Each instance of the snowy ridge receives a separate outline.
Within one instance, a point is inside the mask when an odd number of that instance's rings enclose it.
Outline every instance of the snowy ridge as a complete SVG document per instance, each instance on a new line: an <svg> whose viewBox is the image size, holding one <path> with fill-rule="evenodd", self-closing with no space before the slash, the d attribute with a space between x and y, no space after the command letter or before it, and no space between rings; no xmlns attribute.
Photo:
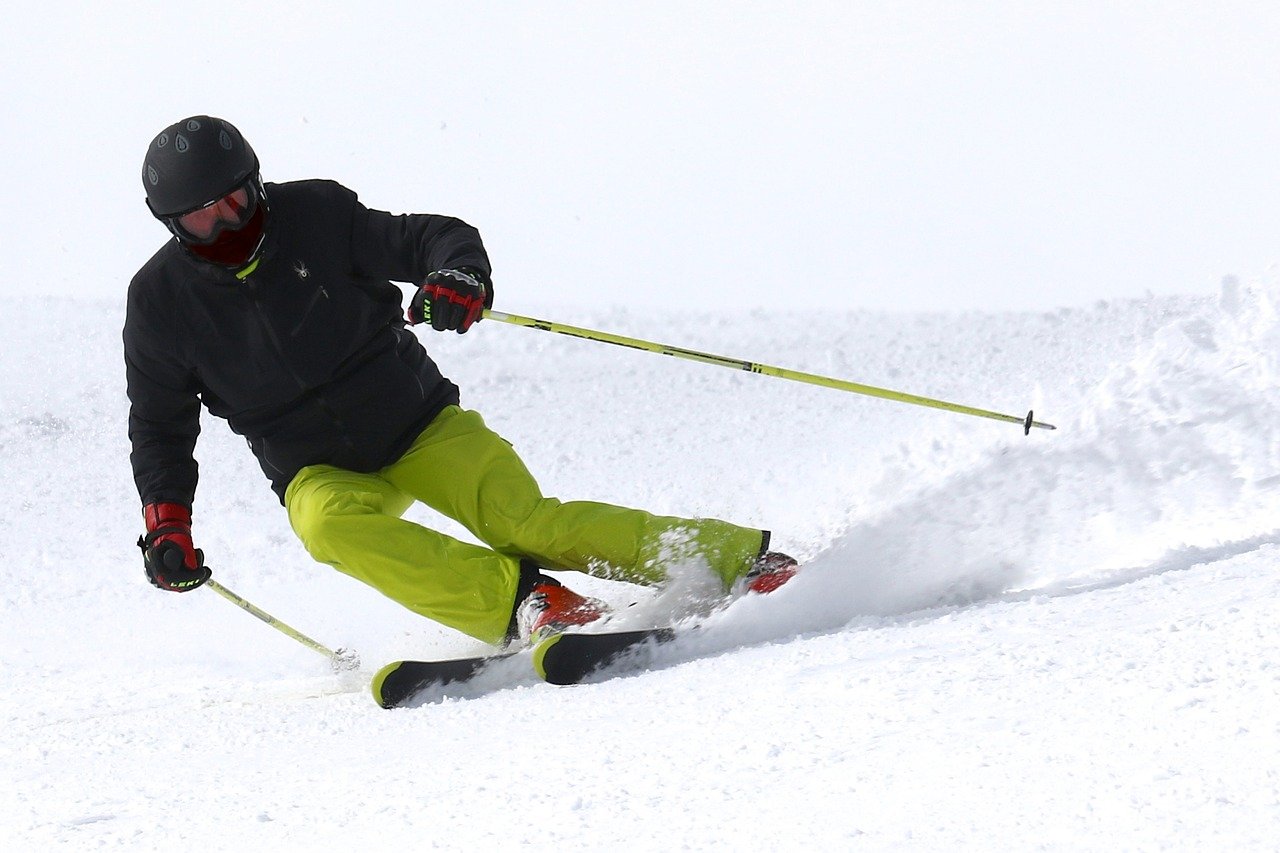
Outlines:
<svg viewBox="0 0 1280 853"><path fill-rule="evenodd" d="M515 660L477 685L404 712L380 712L363 691L369 671L395 657L475 653L476 644L421 621L306 557L243 444L216 421L205 424L195 534L221 581L321 642L358 648L367 671L334 677L318 657L205 593L166 596L145 585L135 548L138 513L128 469L116 304L20 299L0 322L9 352L0 368L0 473L15 503L0 519L3 762L12 780L0 802L0 823L22 848L124 844L147 849L348 846L358 839L464 848L516 839L649 849L790 844L868 847L1266 849L1280 833L1280 679L1274 623L1280 519L1279 316L1273 288L1228 281L1214 298L1143 299L1040 314L653 315L565 308L555 319L1018 413L1029 407L1061 429L1025 437L1015 428L495 325L424 340L472 405L519 448L549 494L626 502L662 512L708 514L773 528L777 546L808 560L804 572L774 596L741 600L657 655L654 672L562 690L537 683ZM655 597L606 580L565 578L615 602L641 601L625 618L640 621L687 614L702 578L691 565ZM183 815L181 823L156 820L156 804ZM460 532L426 513L416 519Z"/></svg>

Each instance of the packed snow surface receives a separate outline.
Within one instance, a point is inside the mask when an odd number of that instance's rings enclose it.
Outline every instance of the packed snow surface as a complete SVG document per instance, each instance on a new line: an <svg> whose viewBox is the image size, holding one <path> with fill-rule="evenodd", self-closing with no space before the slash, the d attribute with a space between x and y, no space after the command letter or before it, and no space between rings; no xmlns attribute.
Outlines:
<svg viewBox="0 0 1280 853"><path fill-rule="evenodd" d="M1228 282L1213 296L1120 301L1045 313L680 313L561 306L553 319L1022 415L1030 407L1055 433L899 404L487 322L464 336L418 332L464 399L517 447L550 495L625 503L664 513L715 516L774 530L775 546L806 561L796 580L771 596L742 599L649 657L649 667L562 689L540 683L521 658L467 687L423 696L416 707L384 712L367 693L368 676L389 659L476 654L477 643L425 621L306 556L245 446L219 422L208 418L198 451L202 474L194 531L219 581L319 642L360 652L361 672L334 675L323 658L203 589L177 596L148 586L134 544L141 521L129 469L118 300L17 299L0 316L0 472L9 500L0 520L0 761L0 833L7 849L498 849L516 844L548 849L1273 849L1280 835L1280 546L1280 318L1271 285ZM625 606L629 623L688 617L703 579L696 565L676 565L669 589L654 591L566 574L574 586ZM465 536L455 524L414 509L413 519ZM497 307L521 312L514 288Z"/></svg>

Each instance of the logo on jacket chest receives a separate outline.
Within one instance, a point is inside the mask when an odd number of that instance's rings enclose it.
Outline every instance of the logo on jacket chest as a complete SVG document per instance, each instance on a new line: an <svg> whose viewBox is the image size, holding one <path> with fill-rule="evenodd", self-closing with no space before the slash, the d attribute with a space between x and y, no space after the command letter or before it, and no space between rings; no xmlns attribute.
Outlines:
<svg viewBox="0 0 1280 853"><path fill-rule="evenodd" d="M304 280L308 278L310 273L303 260L296 260L293 266L294 271L300 279Z"/></svg>

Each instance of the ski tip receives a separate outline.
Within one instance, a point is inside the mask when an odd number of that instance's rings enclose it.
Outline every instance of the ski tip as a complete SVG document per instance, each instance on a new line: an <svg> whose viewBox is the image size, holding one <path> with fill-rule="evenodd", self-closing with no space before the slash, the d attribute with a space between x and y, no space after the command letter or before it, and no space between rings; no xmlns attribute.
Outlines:
<svg viewBox="0 0 1280 853"><path fill-rule="evenodd" d="M590 633L566 633L551 637L538 644L534 651L533 662L537 672L547 683L564 686L578 684L587 677L612 665L622 657L637 650L646 643L661 644L675 638L672 628L655 628L594 634Z"/></svg>
<svg viewBox="0 0 1280 853"><path fill-rule="evenodd" d="M402 665L402 661L395 661L381 668L374 676L371 682L370 687L373 697L380 706L387 709L397 707L398 702L403 701L403 697L396 698L388 696L384 689L386 683Z"/></svg>
<svg viewBox="0 0 1280 853"><path fill-rule="evenodd" d="M557 634L541 641L535 646L532 657L532 664L538 676L545 681L548 679L545 661L548 652L566 635L562 634Z"/></svg>

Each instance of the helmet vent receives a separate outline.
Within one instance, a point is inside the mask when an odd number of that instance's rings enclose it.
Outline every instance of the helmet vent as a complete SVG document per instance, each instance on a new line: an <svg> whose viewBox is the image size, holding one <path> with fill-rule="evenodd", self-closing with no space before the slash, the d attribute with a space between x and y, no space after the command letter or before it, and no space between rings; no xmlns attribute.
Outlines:
<svg viewBox="0 0 1280 853"><path fill-rule="evenodd" d="M236 127L222 119L205 115L186 117L159 132L147 151L140 174L152 214L162 219L192 211L219 198L257 174L259 170L257 158L252 148Z"/></svg>

